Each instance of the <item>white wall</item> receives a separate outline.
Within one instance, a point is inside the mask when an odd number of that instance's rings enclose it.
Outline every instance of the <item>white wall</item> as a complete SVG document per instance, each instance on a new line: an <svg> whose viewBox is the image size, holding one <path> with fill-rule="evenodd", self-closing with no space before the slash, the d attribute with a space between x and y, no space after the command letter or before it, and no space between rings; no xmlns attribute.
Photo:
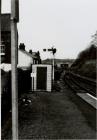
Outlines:
<svg viewBox="0 0 97 140"><path fill-rule="evenodd" d="M29 67L33 62L33 58L32 58L24 53L22 51L18 50L18 67Z"/></svg>
<svg viewBox="0 0 97 140"><path fill-rule="evenodd" d="M34 78L34 90L37 91L37 67L47 67L47 82L46 91L51 92L52 86L52 65L48 65L38 64L39 65L35 64L37 65L32 65L32 72L35 73L36 76ZM33 77L32 79L32 92L33 90Z"/></svg>

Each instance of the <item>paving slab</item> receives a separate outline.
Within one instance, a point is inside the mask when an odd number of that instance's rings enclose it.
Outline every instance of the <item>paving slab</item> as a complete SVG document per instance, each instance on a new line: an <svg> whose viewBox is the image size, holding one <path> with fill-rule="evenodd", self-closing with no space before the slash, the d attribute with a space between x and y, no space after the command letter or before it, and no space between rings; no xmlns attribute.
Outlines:
<svg viewBox="0 0 97 140"><path fill-rule="evenodd" d="M82 93L84 94L80 93L77 93L78 97L79 96L88 103L96 109L97 109L97 98L88 93Z"/></svg>

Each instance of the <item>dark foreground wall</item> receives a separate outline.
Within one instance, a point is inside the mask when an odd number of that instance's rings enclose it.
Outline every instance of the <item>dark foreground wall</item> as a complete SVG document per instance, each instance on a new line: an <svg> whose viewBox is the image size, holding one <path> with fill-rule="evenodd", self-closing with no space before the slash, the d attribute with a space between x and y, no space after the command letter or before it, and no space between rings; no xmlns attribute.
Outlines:
<svg viewBox="0 0 97 140"><path fill-rule="evenodd" d="M3 124L4 119L9 111L10 109L11 111L11 99L12 95L11 90L11 71L7 72L6 72L2 70L2 89L1 104L1 112L2 126ZM25 92L30 90L31 88L31 83L30 70L24 71L20 69L18 69L18 97L20 97L22 93L23 94Z"/></svg>

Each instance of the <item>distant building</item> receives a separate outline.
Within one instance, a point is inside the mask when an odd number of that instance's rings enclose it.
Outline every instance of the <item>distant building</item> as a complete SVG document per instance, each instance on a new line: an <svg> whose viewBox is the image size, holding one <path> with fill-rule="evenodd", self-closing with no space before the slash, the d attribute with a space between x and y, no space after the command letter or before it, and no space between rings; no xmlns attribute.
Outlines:
<svg viewBox="0 0 97 140"><path fill-rule="evenodd" d="M70 67L72 65L73 61L74 60L68 61L67 59L67 61L63 63L61 62L56 63L57 67L66 68L66 69Z"/></svg>
<svg viewBox="0 0 97 140"><path fill-rule="evenodd" d="M2 41L1 51L0 56L1 54L1 63L6 63L10 64L11 62L11 23L10 14L2 14L1 17L1 43ZM17 35L18 37L18 33L17 31Z"/></svg>
<svg viewBox="0 0 97 140"><path fill-rule="evenodd" d="M69 66L69 64L67 63L63 63L62 65L61 63L61 68L65 69L63 70L68 70Z"/></svg>
<svg viewBox="0 0 97 140"><path fill-rule="evenodd" d="M35 56L35 52L34 51L34 55L32 51L28 52L25 50L25 45L22 43L21 43L18 50L18 67L26 70L27 69L33 64L40 64L41 62L40 56L37 55L37 52Z"/></svg>

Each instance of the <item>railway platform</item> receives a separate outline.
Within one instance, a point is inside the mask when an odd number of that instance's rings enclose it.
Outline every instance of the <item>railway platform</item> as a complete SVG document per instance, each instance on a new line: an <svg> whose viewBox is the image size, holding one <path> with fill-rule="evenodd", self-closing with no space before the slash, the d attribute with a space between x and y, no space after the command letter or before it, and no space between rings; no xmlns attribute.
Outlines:
<svg viewBox="0 0 97 140"><path fill-rule="evenodd" d="M60 91L44 92L34 92L24 93L19 101L19 139L29 140L36 139L86 139L96 139L96 110L92 106L88 104L83 100L71 91L68 87L63 81L62 79L57 83L60 87ZM11 139L11 131L9 131L9 132L5 137L5 139Z"/></svg>

